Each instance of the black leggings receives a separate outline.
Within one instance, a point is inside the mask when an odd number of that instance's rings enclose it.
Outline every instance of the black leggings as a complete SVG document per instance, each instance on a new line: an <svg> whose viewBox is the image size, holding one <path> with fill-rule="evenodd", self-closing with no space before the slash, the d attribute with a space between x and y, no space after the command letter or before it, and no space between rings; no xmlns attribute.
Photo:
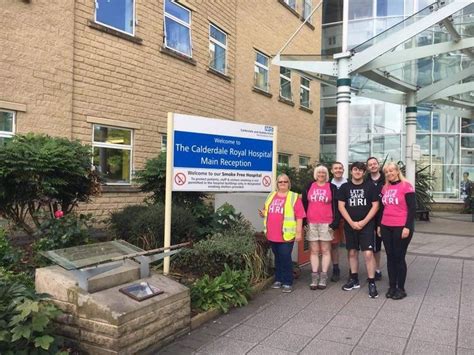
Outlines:
<svg viewBox="0 0 474 355"><path fill-rule="evenodd" d="M407 249L413 235L413 230L410 230L410 233L408 237L404 239L401 238L402 231L404 227L393 227L382 225L381 228L381 233L383 242L387 256L387 265L390 288L397 288L404 289L407 271L407 265L405 259Z"/></svg>

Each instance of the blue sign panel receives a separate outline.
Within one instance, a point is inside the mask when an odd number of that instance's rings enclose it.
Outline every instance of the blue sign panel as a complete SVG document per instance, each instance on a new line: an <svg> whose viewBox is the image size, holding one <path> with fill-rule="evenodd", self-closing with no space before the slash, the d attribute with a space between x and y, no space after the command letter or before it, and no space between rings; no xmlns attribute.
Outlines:
<svg viewBox="0 0 474 355"><path fill-rule="evenodd" d="M174 131L174 162L173 166L176 168L193 168L208 169L251 171L272 172L272 153L273 145L272 141L249 138L236 137L181 131Z"/></svg>

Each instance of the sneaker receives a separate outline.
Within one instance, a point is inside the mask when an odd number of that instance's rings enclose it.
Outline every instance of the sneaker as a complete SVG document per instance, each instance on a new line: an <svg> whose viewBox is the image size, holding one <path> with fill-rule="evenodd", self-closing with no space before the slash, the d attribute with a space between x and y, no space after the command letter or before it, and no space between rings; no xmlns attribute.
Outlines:
<svg viewBox="0 0 474 355"><path fill-rule="evenodd" d="M327 286L327 273L325 272L321 272L319 281L317 287L317 288L322 290L326 288Z"/></svg>
<svg viewBox="0 0 474 355"><path fill-rule="evenodd" d="M280 289L282 287L282 283L278 281L274 282L271 286L272 289Z"/></svg>
<svg viewBox="0 0 474 355"><path fill-rule="evenodd" d="M293 290L292 286L290 285L282 285L282 292L285 293L291 293Z"/></svg>
<svg viewBox="0 0 474 355"><path fill-rule="evenodd" d="M360 285L358 280L353 279L349 279L347 283L346 284L342 286L342 290L349 291L353 289L357 289L360 288Z"/></svg>
<svg viewBox="0 0 474 355"><path fill-rule="evenodd" d="M331 279L332 282L338 282L340 279L340 271L338 270L334 270L332 274Z"/></svg>
<svg viewBox="0 0 474 355"><path fill-rule="evenodd" d="M320 274L317 272L313 273L312 272L311 278L310 289L312 290L316 290L318 287L319 280L320 278Z"/></svg>
<svg viewBox="0 0 474 355"><path fill-rule="evenodd" d="M392 297L393 300L400 300L406 297L407 295L405 291L405 290L400 289L396 289L396 290Z"/></svg>
<svg viewBox="0 0 474 355"><path fill-rule="evenodd" d="M380 271L376 271L375 274L375 279L376 281L380 281L382 278L382 272Z"/></svg>
<svg viewBox="0 0 474 355"><path fill-rule="evenodd" d="M396 288L389 288L385 295L386 298L393 298L394 295L396 291Z"/></svg>
<svg viewBox="0 0 474 355"><path fill-rule="evenodd" d="M369 298L377 298L378 296L378 294L375 283L370 283L368 284L369 294Z"/></svg>

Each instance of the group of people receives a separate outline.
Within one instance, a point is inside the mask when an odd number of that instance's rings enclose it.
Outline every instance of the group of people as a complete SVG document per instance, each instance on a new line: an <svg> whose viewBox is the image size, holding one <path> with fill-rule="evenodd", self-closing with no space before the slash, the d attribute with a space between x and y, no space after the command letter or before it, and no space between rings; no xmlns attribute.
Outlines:
<svg viewBox="0 0 474 355"><path fill-rule="evenodd" d="M312 273L309 287L313 290L327 288L328 273L332 262L332 272L331 281L338 282L341 274L339 267L339 245L344 238L348 253L349 279L341 288L346 291L360 288L359 275L359 252L362 251L368 275L368 293L370 298L379 297L375 281L383 279L380 269L380 250L383 242L387 256L387 264L389 287L385 295L389 299L400 300L407 296L405 288L407 269L405 258L408 246L413 236L416 207L414 188L405 178L396 163L390 162L385 165L382 173L378 160L372 156L365 162L355 162L350 165L350 180L344 178L344 165L337 161L330 166L333 179L329 182L329 170L321 164L314 169L314 180L306 187L301 196L291 190L291 181L285 173L277 176L277 189L268 195L263 210L258 211L264 219L265 232L275 257L275 281L272 288L281 288L283 292L292 292L293 278L292 250L295 241L302 242L304 236L309 243Z"/></svg>

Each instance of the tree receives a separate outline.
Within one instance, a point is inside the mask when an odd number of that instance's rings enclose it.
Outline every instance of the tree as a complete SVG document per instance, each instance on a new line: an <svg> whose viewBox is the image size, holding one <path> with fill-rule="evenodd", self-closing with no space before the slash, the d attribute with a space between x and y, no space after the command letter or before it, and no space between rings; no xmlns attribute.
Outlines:
<svg viewBox="0 0 474 355"><path fill-rule="evenodd" d="M10 220L31 236L41 224L44 219L54 218L54 213L58 210L62 210L65 214L70 213L79 202L88 202L90 198L100 192L100 181L91 164L91 148L76 141L44 135L27 134L15 136L4 145L0 147L0 216Z"/></svg>

